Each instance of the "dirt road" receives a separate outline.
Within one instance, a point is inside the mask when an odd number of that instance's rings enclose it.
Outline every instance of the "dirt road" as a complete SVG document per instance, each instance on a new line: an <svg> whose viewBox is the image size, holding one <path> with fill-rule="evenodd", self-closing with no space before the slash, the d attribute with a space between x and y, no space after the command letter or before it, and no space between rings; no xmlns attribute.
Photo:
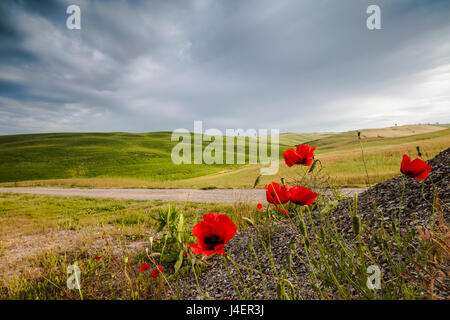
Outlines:
<svg viewBox="0 0 450 320"><path fill-rule="evenodd" d="M29 187L16 187L14 188L0 188L0 193L17 193L38 194L64 196L81 196L95 198L109 198L122 199L145 200L179 201L206 202L229 203L240 202L251 203L266 202L265 189L212 189L208 190L192 189L120 189L116 188L102 189L57 188ZM348 195L352 195L364 191L364 188L342 188L341 193Z"/></svg>

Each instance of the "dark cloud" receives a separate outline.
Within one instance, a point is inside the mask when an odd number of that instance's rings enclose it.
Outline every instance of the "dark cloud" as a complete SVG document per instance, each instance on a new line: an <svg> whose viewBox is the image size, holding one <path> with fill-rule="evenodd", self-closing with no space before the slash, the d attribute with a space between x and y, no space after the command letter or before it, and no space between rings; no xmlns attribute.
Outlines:
<svg viewBox="0 0 450 320"><path fill-rule="evenodd" d="M450 2L417 0L337 1L210 0L174 1L74 1L1 1L0 9L0 133L64 131L131 131L136 132L192 128L194 120L204 120L204 127L231 128L278 128L286 132L334 131L365 127L387 126L396 123L450 122ZM371 3L381 6L382 30L371 31L366 28L366 9ZM81 30L67 30L66 25L66 7L71 4L79 4L82 12Z"/></svg>

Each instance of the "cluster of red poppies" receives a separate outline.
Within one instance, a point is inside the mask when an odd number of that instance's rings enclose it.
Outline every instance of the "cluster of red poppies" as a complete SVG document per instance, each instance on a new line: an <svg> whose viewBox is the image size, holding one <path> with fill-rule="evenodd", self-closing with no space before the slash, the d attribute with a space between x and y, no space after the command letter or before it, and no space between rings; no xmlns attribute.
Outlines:
<svg viewBox="0 0 450 320"><path fill-rule="evenodd" d="M157 278L162 271L163 273L164 268L163 266L157 265L155 269L151 272L151 276L154 278ZM139 269L140 272L143 272L151 268L151 264L149 263L144 263L146 262L142 263L140 268ZM103 255L99 256L97 254L94 258L97 260L101 260L104 256Z"/></svg>
<svg viewBox="0 0 450 320"><path fill-rule="evenodd" d="M305 187L299 185L299 186L290 187L289 184L281 185L273 181L271 184L265 186L267 202L274 204L278 211L278 204L284 204L290 201L295 204L303 206L306 205L311 205L318 196L318 194ZM296 149L291 148L285 151L283 155L286 164L289 168L297 164L305 166L309 166L313 163L315 147L305 144L296 147ZM282 211L283 214L288 214L289 212L283 208Z"/></svg>
<svg viewBox="0 0 450 320"><path fill-rule="evenodd" d="M201 254L208 256L214 253L221 255L225 255L224 247L235 235L237 227L229 217L223 214L213 213L208 213L203 216L203 220L194 226L192 233L199 240L194 244L187 244L195 254ZM265 186L267 202L274 204L278 211L278 205L290 202L302 206L311 205L318 196L318 194L303 186L295 186L291 187L287 184L280 184L273 182ZM296 165L310 166L314 160L314 147L305 144L286 150L283 155L286 165L289 167ZM407 155L403 155L400 171L406 176L420 180L426 179L432 168L424 161L417 158L412 161ZM163 266L157 265L155 269L151 272L151 276L156 279L163 270ZM143 262L139 270L143 272L151 268L151 264ZM264 210L262 204L258 203L257 207L260 211ZM281 212L284 214L289 214L288 210L282 208ZM104 256L95 256L95 260L100 260ZM183 254L186 256L187 252Z"/></svg>
<svg viewBox="0 0 450 320"><path fill-rule="evenodd" d="M157 265L156 267L151 273L152 278L157 278L162 271L163 273L164 268L163 266ZM139 269L140 273L141 272L147 271L146 270L151 268L151 264L149 263L144 263L146 262L142 263L140 268Z"/></svg>
<svg viewBox="0 0 450 320"><path fill-rule="evenodd" d="M194 226L192 234L198 239L197 243L188 245L195 254L202 254L206 256L216 253L221 255L225 255L224 245L233 238L236 232L236 226L230 218L224 214L212 213L208 213L203 216L203 220ZM313 204L318 194L303 186L295 186L291 187L287 184L280 184L273 182L265 186L267 202L274 204L278 211L278 205L290 202L299 205L304 206ZM284 151L283 155L286 165L289 167L296 165L311 166L314 160L314 152L315 148L305 144ZM420 159L411 160L407 155L404 155L401 165L401 172L407 176L420 180L424 180L432 169L427 163ZM261 212L263 208L261 203L258 203L257 207ZM289 214L288 210L282 208L281 212L284 214Z"/></svg>
<svg viewBox="0 0 450 320"><path fill-rule="evenodd" d="M284 204L290 201L295 204L304 206L305 205L311 205L318 196L318 194L312 191L308 188L300 186L289 187L289 183L284 186L274 182L270 184L265 186L266 192L266 196L267 202L274 204L278 211L278 204ZM287 210L282 209L282 213L288 213ZM260 209L262 211L262 204Z"/></svg>
<svg viewBox="0 0 450 320"><path fill-rule="evenodd" d="M198 239L197 243L188 245L195 254L202 254L206 256L216 253L221 255L225 255L224 245L235 236L237 227L229 217L223 214L213 213L208 213L203 216L203 220L194 226L192 234ZM275 204L278 211L278 204L283 204L289 201L299 205L309 205L313 203L318 194L305 187L297 186L290 188L288 185L284 186L274 182L267 186L266 184L266 192L267 202ZM300 145L296 150L292 149L287 150L283 155L286 163L289 167L295 164L300 164L306 166L310 166L313 161L314 152L315 148L308 145ZM289 214L288 210L282 209L282 214ZM261 211L263 206L259 203L257 207Z"/></svg>

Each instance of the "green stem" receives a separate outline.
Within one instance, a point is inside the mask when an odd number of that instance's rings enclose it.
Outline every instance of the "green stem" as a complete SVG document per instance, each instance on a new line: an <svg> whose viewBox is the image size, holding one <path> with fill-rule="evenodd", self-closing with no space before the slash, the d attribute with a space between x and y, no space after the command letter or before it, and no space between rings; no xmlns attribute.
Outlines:
<svg viewBox="0 0 450 320"><path fill-rule="evenodd" d="M400 200L400 204L397 223L396 229L399 231L401 215L403 202L405 191L406 185L405 180L406 180L405 176L403 176L402 191L402 195Z"/></svg>

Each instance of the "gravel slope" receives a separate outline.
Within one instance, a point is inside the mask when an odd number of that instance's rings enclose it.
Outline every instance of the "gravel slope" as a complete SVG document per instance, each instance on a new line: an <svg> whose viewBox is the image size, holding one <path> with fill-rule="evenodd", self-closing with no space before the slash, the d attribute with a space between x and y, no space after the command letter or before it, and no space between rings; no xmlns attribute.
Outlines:
<svg viewBox="0 0 450 320"><path fill-rule="evenodd" d="M424 181L422 189L422 182L411 178L406 178L406 188L402 208L401 225L420 226L430 225L432 213L432 204L435 187L442 203L445 222L448 223L448 209L450 205L450 150L449 148L427 162L433 167L429 177ZM365 225L369 228L377 228L379 224L379 215L374 214L374 207L378 213L382 212L385 219L390 219L391 212L399 208L403 187L403 175L378 184L358 195L358 214ZM237 233L233 239L226 245L226 250L231 249L231 257L242 266L252 266L258 270L254 255L249 249L250 245L258 257L262 272L268 276L272 273L270 264L253 228L249 228L245 231ZM216 256L211 259L213 266L202 273L199 278L200 288L208 293L213 299L240 299L230 279L222 257ZM287 262L286 258L289 252L290 245L294 240L300 248L302 245L296 240L300 238L283 225L279 225L277 229L273 234L272 242L275 265L278 270L283 269ZM349 214L347 201L343 200L332 213L339 232L352 238L352 226ZM273 283L267 283L267 296L262 277L255 275L253 283L249 283L251 290L251 299L276 299L276 289ZM304 291L304 298L309 299L315 298L310 287L305 267L294 258L293 268ZM190 274L181 284L186 299L205 299L199 291L193 278ZM238 276L234 268L230 266L230 270L234 277ZM289 280L297 287L296 280L289 276ZM379 264L383 266L383 260ZM244 278L248 277L244 273Z"/></svg>

